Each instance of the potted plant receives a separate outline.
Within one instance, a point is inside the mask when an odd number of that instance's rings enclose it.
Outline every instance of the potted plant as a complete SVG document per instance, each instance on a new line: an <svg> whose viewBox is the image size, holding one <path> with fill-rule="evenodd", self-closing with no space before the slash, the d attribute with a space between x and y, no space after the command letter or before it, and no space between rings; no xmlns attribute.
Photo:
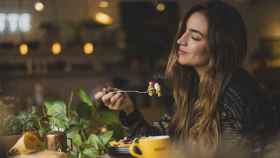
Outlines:
<svg viewBox="0 0 280 158"><path fill-rule="evenodd" d="M116 114L108 110L102 109L98 103L93 101L89 95L83 89L79 89L76 93L79 97L82 103L80 106L90 107L91 111L91 117L87 118L80 115L71 105L74 94L73 92L70 98L68 104L62 101L45 101L46 113L49 119L50 129L53 131L57 131L64 132L69 140L71 140L71 143L68 143L68 147L70 155L70 157L85 158L91 158L103 155L107 152L109 146L109 142L115 135L115 138L121 137L124 135L124 131L122 130L121 125ZM77 108L80 109L81 107Z"/></svg>
<svg viewBox="0 0 280 158"><path fill-rule="evenodd" d="M121 125L116 114L109 110L101 107L97 102L93 101L84 89L79 89L75 92L71 92L71 96L67 104L62 100L46 100L41 110L39 110L34 107L31 113L25 112L20 113L15 119L10 121L10 128L19 130L21 132L29 130L36 130L42 137L46 137L46 145L50 149L67 152L69 153L69 157L74 158L94 158L106 154L109 146L109 141L114 138L117 139L122 137L126 134ZM71 104L74 96L78 96L81 104L75 107ZM90 115L85 117L85 116L81 111L82 107L88 109L85 111L90 111ZM41 111L40 115L38 111Z"/></svg>
<svg viewBox="0 0 280 158"><path fill-rule="evenodd" d="M26 131L33 131L37 129L39 129L39 118L36 113L34 108L33 106L31 112L23 111L15 115L11 115L7 116L7 118L3 120L4 127L3 129L5 132L5 136L1 136L1 142L5 149L5 151L8 151L16 142L21 136L22 133Z"/></svg>

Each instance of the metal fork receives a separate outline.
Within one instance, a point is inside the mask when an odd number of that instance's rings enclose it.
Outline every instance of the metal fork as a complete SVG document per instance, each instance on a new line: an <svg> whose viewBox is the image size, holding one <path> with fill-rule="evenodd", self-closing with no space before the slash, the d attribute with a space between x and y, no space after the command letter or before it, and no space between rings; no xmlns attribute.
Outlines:
<svg viewBox="0 0 280 158"><path fill-rule="evenodd" d="M117 91L116 90L116 94L117 92L121 93L134 93L145 94L149 93L147 91L143 91L131 90L119 90Z"/></svg>

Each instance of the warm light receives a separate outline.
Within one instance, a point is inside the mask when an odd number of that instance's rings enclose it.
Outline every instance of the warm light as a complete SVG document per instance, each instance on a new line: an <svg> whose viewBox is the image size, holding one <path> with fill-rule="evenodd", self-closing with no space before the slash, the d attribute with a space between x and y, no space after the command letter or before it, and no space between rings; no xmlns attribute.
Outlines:
<svg viewBox="0 0 280 158"><path fill-rule="evenodd" d="M22 56L23 54L23 56L28 54L29 49L27 44L21 44L19 47L19 51Z"/></svg>
<svg viewBox="0 0 280 158"><path fill-rule="evenodd" d="M94 45L92 43L88 42L86 43L85 43L83 47L84 53L88 55L93 53L94 49Z"/></svg>
<svg viewBox="0 0 280 158"><path fill-rule="evenodd" d="M267 63L269 65L267 66L274 67L280 67L280 59L274 59L272 60Z"/></svg>
<svg viewBox="0 0 280 158"><path fill-rule="evenodd" d="M43 11L44 9L44 4L41 2L36 2L34 5L35 10L39 12Z"/></svg>
<svg viewBox="0 0 280 158"><path fill-rule="evenodd" d="M263 27L265 28L262 29L263 35L264 36L279 37L280 35L280 22L279 22L275 20L276 21L269 21L269 23Z"/></svg>
<svg viewBox="0 0 280 158"><path fill-rule="evenodd" d="M55 42L52 46L51 50L52 48L52 53L55 55L59 55L61 53L62 47L60 43L59 42Z"/></svg>
<svg viewBox="0 0 280 158"><path fill-rule="evenodd" d="M112 24L113 20L112 17L107 14L101 12L97 12L99 13L96 13L95 18L96 21L102 24L103 24L107 25Z"/></svg>
<svg viewBox="0 0 280 158"><path fill-rule="evenodd" d="M103 0L99 3L99 7L102 8L107 8L109 6L109 2L104 0Z"/></svg>
<svg viewBox="0 0 280 158"><path fill-rule="evenodd" d="M156 7L156 8L159 12L163 12L166 8L165 4L161 3L158 3Z"/></svg>
<svg viewBox="0 0 280 158"><path fill-rule="evenodd" d="M100 132L103 133L107 132L108 131L106 127L102 127L101 129L100 127Z"/></svg>

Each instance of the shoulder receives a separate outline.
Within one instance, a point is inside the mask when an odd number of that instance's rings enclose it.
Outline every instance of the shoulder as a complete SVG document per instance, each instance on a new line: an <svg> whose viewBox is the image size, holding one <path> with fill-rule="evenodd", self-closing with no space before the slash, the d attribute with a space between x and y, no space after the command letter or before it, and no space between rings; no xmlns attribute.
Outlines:
<svg viewBox="0 0 280 158"><path fill-rule="evenodd" d="M233 88L237 88L241 90L247 91L249 90L253 91L258 89L260 87L258 83L253 76L252 76L245 70L241 68L236 70L232 73L231 81L230 79L229 86L231 86Z"/></svg>
<svg viewBox="0 0 280 158"><path fill-rule="evenodd" d="M248 104L249 103L253 101L259 101L266 98L263 90L259 84L254 78L254 77L249 74L248 72L243 69L240 68L233 72L229 81L229 82L224 91L224 95L225 97L229 97L229 96L233 98L242 99L239 101L241 101Z"/></svg>
<svg viewBox="0 0 280 158"><path fill-rule="evenodd" d="M221 101L222 109L226 114L231 116L236 119L240 120L243 125L245 125L245 128L250 129L255 128L257 124L261 123L262 117L262 113L266 106L267 98L262 91L261 87L259 85L253 77L249 75L249 73L242 69L240 69L232 73L232 76L229 82L222 95Z"/></svg>

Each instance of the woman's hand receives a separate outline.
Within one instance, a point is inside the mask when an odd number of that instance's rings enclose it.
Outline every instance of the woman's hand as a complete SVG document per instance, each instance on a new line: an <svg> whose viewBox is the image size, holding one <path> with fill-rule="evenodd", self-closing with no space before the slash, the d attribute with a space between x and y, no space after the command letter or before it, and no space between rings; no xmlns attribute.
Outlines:
<svg viewBox="0 0 280 158"><path fill-rule="evenodd" d="M95 99L97 100L101 100L104 104L107 107L112 110L116 110L118 111L122 110L126 112L128 114L134 111L134 107L133 103L130 98L127 94L127 93L120 92L116 92L120 89L112 88L103 88L102 90L95 93Z"/></svg>

